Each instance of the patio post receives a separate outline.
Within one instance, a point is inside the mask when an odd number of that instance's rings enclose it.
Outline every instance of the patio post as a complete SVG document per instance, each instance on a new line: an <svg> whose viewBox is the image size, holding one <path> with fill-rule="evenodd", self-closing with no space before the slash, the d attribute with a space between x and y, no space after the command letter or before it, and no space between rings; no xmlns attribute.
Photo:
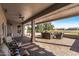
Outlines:
<svg viewBox="0 0 79 59"><path fill-rule="evenodd" d="M23 23L22 26L22 38L23 36L23 29L24 31L23 27Z"/></svg>
<svg viewBox="0 0 79 59"><path fill-rule="evenodd" d="M31 23L32 30L31 33L31 42L34 42L35 40L35 20L32 20Z"/></svg>

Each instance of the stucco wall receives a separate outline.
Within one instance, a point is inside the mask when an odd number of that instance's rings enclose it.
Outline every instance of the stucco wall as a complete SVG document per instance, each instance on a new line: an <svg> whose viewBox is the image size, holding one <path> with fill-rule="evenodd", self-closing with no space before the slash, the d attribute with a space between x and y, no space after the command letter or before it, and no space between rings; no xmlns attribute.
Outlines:
<svg viewBox="0 0 79 59"><path fill-rule="evenodd" d="M6 29L7 31L6 19L5 15L4 14L3 10L1 6L1 3L0 6L0 39L1 37L0 42L1 45L2 41L2 37L6 37L7 32ZM3 32L2 25L4 22L4 34Z"/></svg>

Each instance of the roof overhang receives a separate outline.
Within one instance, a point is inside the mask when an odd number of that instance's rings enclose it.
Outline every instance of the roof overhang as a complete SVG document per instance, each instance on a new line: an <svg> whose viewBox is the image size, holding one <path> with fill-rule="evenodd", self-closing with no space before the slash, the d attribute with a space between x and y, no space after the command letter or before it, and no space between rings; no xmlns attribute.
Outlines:
<svg viewBox="0 0 79 59"><path fill-rule="evenodd" d="M36 19L35 20L36 23L41 23L51 21L59 20L65 18L76 16L79 16L79 4L72 4L68 5L55 11L45 15ZM39 20L39 21L38 22L38 20Z"/></svg>
<svg viewBox="0 0 79 59"><path fill-rule="evenodd" d="M29 21L34 20L35 20L36 25L37 24L46 22L59 20L65 18L76 16L78 16L79 14L79 4L75 3L77 4L65 4L59 3L61 4L56 4L52 5L46 9L35 15L29 19L28 20L28 21L23 22L25 23ZM31 24L31 22L27 23L30 24ZM57 8L57 6L58 6L58 7ZM50 11L50 9L51 9L51 10ZM43 12L44 12L44 13L43 14ZM40 17L40 15L41 15L41 16Z"/></svg>
<svg viewBox="0 0 79 59"><path fill-rule="evenodd" d="M22 22L24 24L32 20L34 20L47 14L55 11L66 6L70 4L71 3L56 3L54 4L53 4L47 8L41 11L28 19L26 21ZM38 20L37 19L37 21L38 21Z"/></svg>

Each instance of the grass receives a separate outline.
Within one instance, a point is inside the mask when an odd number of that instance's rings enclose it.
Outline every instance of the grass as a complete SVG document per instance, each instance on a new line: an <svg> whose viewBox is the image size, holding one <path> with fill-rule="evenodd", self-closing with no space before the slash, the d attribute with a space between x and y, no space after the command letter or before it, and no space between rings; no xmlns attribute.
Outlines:
<svg viewBox="0 0 79 59"><path fill-rule="evenodd" d="M48 32L63 32L64 34L73 35L79 35L79 30L52 30Z"/></svg>

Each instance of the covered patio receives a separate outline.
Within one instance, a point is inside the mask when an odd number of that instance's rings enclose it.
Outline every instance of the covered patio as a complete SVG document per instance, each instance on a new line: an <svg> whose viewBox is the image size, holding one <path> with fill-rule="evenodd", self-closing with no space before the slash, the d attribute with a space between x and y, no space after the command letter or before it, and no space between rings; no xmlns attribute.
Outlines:
<svg viewBox="0 0 79 59"><path fill-rule="evenodd" d="M50 56L61 55L59 56L65 55L63 56L68 55L68 56L77 55L75 56L79 55L79 48L78 50L79 46L79 40L77 39L64 38L60 40L56 40L54 39L48 40L41 38L36 38L35 33L35 25L38 24L51 21L55 21L61 19L75 16L79 16L79 4L65 3L48 3L42 4L44 3L39 3L35 4L37 3L31 4L33 3L19 4L21 3L17 4L7 4L3 3L5 4L0 4L0 13L1 11L0 18L1 18L0 21L1 21L0 24L1 25L0 29L1 27L0 32L1 32L0 37L0 44L1 50L0 55L10 55L9 52L6 52L7 50L10 51L9 50L5 44L4 41L4 39L7 40L5 39L9 40L11 39L17 42L18 44L16 45L20 46L20 55L23 56L28 56L26 55L31 56ZM26 25L31 25L32 28L31 31L32 29L31 33L31 37L30 37L24 35L25 26L28 26ZM2 51L3 49L3 53Z"/></svg>

